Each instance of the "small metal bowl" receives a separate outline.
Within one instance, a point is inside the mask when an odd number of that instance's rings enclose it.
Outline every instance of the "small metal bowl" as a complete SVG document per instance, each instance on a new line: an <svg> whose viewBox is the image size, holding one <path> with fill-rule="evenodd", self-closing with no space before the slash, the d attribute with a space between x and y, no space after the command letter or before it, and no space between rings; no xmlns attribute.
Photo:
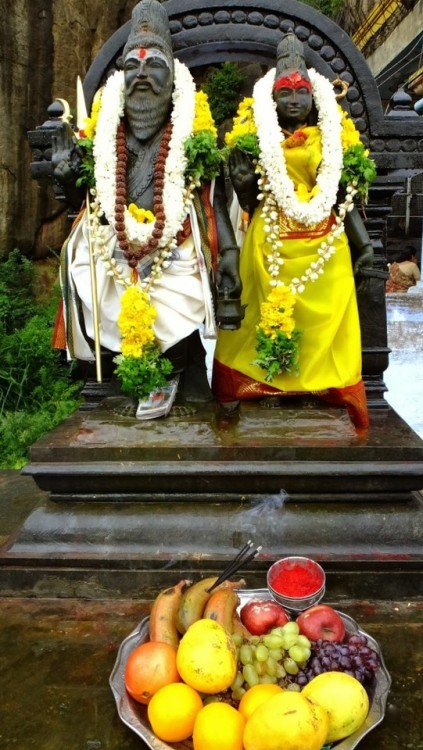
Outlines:
<svg viewBox="0 0 423 750"><path fill-rule="evenodd" d="M269 569L267 575L267 586L270 593L273 598L286 609L293 612L300 612L317 603L322 599L325 593L325 573L322 567L316 562L310 558L298 556L290 556L276 561ZM299 597L288 596L283 589L283 577L284 573L289 574L293 569L299 567L310 573L310 591L306 595ZM276 579L282 577L282 582L275 587L275 583ZM318 578L318 585L316 589L315 578Z"/></svg>

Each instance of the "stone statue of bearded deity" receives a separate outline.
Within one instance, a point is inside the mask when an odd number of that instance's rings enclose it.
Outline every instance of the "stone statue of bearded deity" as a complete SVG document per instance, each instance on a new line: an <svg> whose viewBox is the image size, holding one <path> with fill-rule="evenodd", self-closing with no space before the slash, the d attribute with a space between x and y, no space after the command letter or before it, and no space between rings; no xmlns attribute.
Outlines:
<svg viewBox="0 0 423 750"><path fill-rule="evenodd" d="M146 293L152 310L154 339L162 354L173 365L172 375L179 375L178 395L182 403L212 400L205 364L205 353L199 331L207 338L216 338L217 324L215 312L216 296L240 300L241 285L238 270L239 253L226 205L226 197L219 178L190 177L184 143L192 136L199 100L191 74L185 66L174 59L166 10L157 0L143 0L134 7L129 36L119 60L120 68L109 77L100 94L93 149L95 184L90 210L81 213L63 249L62 280L67 351L70 358L92 361L96 331L90 276L90 252L94 253L98 307L98 331L102 352L114 357L123 351L120 320L122 295L129 289ZM219 323L228 328L239 327L242 311L238 305L238 312ZM66 165L60 163L54 172L57 179L65 179ZM145 316L140 315L136 322L144 334L147 325Z"/></svg>

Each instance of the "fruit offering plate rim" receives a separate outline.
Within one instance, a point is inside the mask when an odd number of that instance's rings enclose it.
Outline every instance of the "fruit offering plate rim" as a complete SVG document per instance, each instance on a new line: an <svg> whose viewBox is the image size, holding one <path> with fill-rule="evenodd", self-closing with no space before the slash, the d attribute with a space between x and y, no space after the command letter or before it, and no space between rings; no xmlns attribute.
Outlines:
<svg viewBox="0 0 423 750"><path fill-rule="evenodd" d="M162 741L155 736L150 727L147 716L147 707L138 703L130 697L125 688L124 679L125 665L132 650L149 639L149 618L145 617L139 624L121 643L109 681L115 700L118 714L123 723L136 733L144 742L150 750L192 750L193 745L191 740L170 745ZM354 750L362 739L375 727L382 722L385 714L387 699L391 683L391 679L385 665L379 645L373 637L361 629L352 617L337 610L342 618L348 633L364 635L367 639L369 644L379 655L380 664L376 672L373 686L369 693L370 701L370 707L368 715L365 721L357 731L345 739L332 744L333 750ZM267 588L238 590L241 607L253 598L271 598Z"/></svg>

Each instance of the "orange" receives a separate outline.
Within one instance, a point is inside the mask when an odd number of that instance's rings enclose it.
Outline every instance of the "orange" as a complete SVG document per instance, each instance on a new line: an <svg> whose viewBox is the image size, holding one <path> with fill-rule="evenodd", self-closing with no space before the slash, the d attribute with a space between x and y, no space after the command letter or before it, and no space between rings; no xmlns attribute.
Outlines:
<svg viewBox="0 0 423 750"><path fill-rule="evenodd" d="M148 641L137 647L130 654L126 664L124 676L125 685L128 692L134 699L143 704L148 704L152 696L163 686L181 680L176 665L176 649L169 644L152 641Z"/></svg>
<svg viewBox="0 0 423 750"><path fill-rule="evenodd" d="M227 703L221 702L212 702L203 707L198 714L194 725L193 738L193 744L194 750L243 750L243 733L245 724L245 720L241 713Z"/></svg>
<svg viewBox="0 0 423 750"><path fill-rule="evenodd" d="M325 710L312 703L300 693L284 690L261 704L246 722L243 740L245 750L308 750L320 750L326 739L328 727L328 718Z"/></svg>
<svg viewBox="0 0 423 750"><path fill-rule="evenodd" d="M239 704L238 709L247 721L254 711L265 701L276 694L282 692L282 688L275 684L258 684L248 689L243 695Z"/></svg>
<svg viewBox="0 0 423 750"><path fill-rule="evenodd" d="M160 739L166 742L178 742L188 739L192 735L195 721L198 713L203 707L202 699L198 693L191 687L181 682L177 682L165 686L158 690L149 702L147 710L149 720L155 735Z"/></svg>

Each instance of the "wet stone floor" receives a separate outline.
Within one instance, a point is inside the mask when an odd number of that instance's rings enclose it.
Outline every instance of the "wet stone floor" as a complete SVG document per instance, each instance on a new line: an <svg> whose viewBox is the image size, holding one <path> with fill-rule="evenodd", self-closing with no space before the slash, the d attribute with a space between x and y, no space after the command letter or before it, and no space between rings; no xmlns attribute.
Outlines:
<svg viewBox="0 0 423 750"><path fill-rule="evenodd" d="M147 746L119 719L108 680L121 642L148 612L149 602L120 600L116 601L38 600L36 599L2 599L0 625L0 750L144 750ZM385 718L382 724L372 730L359 744L360 750L421 750L423 746L423 605L422 601L370 602L342 601L342 610L353 617L361 627L378 641L392 681Z"/></svg>

